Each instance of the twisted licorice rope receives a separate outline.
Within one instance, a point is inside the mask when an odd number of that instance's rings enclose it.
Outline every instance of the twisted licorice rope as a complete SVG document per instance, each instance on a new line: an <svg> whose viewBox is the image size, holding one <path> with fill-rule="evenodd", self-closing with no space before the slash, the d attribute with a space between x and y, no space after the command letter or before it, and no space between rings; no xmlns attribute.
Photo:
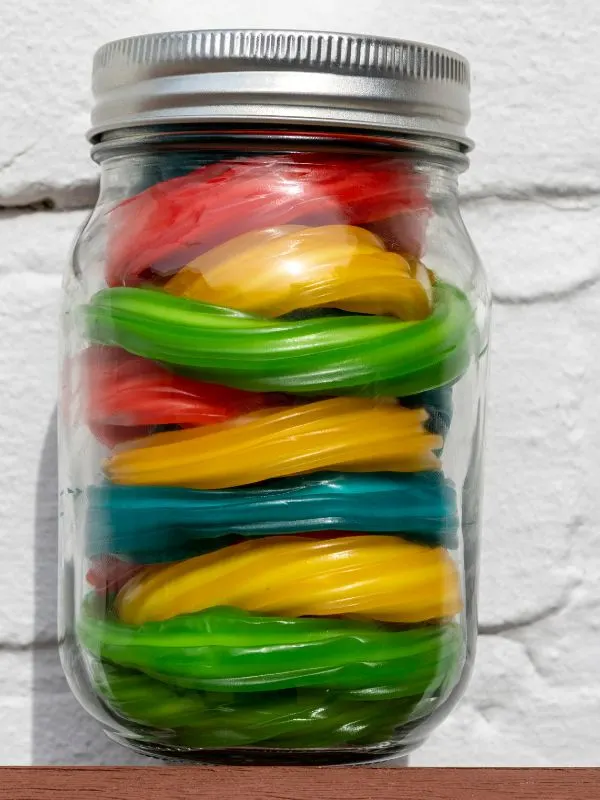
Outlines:
<svg viewBox="0 0 600 800"><path fill-rule="evenodd" d="M88 506L87 539L86 548L88 555L119 554L139 563L176 560L201 552L213 541L212 549L228 543L228 537L240 535L245 537L264 536L281 533L300 533L318 530L393 533L402 533L405 537L433 545L455 546L458 520L454 486L439 473L402 474L384 473L359 474L321 473L305 477L270 482L252 487L209 491L199 491L165 487L91 486L81 499Z"/></svg>
<svg viewBox="0 0 600 800"><path fill-rule="evenodd" d="M420 696L452 681L464 659L461 628L455 624L419 626L404 630L390 630L374 624L334 619L286 618L254 616L234 608L212 608L203 612L140 625L127 625L113 618L103 599L96 612L88 597L78 623L79 640L92 655L124 667L135 669L171 685L212 692L256 692L306 688L343 690L355 699L393 699Z"/></svg>
<svg viewBox="0 0 600 800"><path fill-rule="evenodd" d="M127 485L175 486L202 489L219 489L256 483L269 479L333 468L357 472L381 471L416 472L438 469L439 461L432 451L442 446L442 439L425 431L423 424L428 417L425 411L404 409L395 403L372 401L366 398L333 398L290 408L265 410L252 413L243 418L211 426L156 434L123 447L107 460L105 470L112 482Z"/></svg>
<svg viewBox="0 0 600 800"><path fill-rule="evenodd" d="M199 168L181 177L162 182L119 204L107 214L108 239L106 277L109 285L133 285L154 272L161 274L175 272L199 254L249 231L292 223L307 225L345 224L358 225L401 217L403 222L395 228L402 231L407 248L420 250L430 203L425 192L423 176L413 170L401 159L386 157L329 156L295 153L224 161Z"/></svg>
<svg viewBox="0 0 600 800"><path fill-rule="evenodd" d="M362 228L345 225L314 227L286 226L252 232L236 238L199 257L182 269L164 286L164 290L174 295L270 317L278 317L301 309L330 307L365 314L391 315L406 320L424 319L431 311L431 282L427 270L418 262L386 251L380 239Z"/></svg>
<svg viewBox="0 0 600 800"><path fill-rule="evenodd" d="M220 307L175 297L158 290L117 288L99 291L84 310L90 339L94 342L122 347L132 353L196 373L204 380L253 391L281 391L293 393L354 394L394 396L411 395L450 383L466 369L472 353L474 328L472 311L465 295L459 289L438 282L434 288L433 312L424 321L408 322L373 316L352 316L307 319L298 321L271 320Z"/></svg>
<svg viewBox="0 0 600 800"><path fill-rule="evenodd" d="M351 695L337 692L313 690L226 695L182 689L148 677L141 672L117 667L106 662L95 662L94 667L94 685L106 704L121 717L141 725L154 727L158 736L164 730L170 743L190 747L227 747L264 743L273 746L339 746L353 743L365 744L390 738L398 725L423 714L424 708L442 700L441 696L423 703L421 696L379 701L354 699ZM436 686L434 691L441 695L440 687Z"/></svg>
<svg viewBox="0 0 600 800"><path fill-rule="evenodd" d="M178 375L158 364L131 354L119 348L92 345L79 354L76 365L80 370L80 384L78 392L82 402L84 419L95 436L109 447L122 442L148 435L160 426L189 427L214 424L263 408L282 404L281 395L249 392L195 380Z"/></svg>
<svg viewBox="0 0 600 800"><path fill-rule="evenodd" d="M390 536L349 536L328 539L293 537L272 537L247 541L207 554L172 564L147 567L135 575L119 592L115 606L118 617L126 623L133 624L164 620L216 606L233 606L257 613L276 614L289 617L346 615L392 622L415 623L453 616L461 610L461 590L456 567L445 549L428 547Z"/></svg>

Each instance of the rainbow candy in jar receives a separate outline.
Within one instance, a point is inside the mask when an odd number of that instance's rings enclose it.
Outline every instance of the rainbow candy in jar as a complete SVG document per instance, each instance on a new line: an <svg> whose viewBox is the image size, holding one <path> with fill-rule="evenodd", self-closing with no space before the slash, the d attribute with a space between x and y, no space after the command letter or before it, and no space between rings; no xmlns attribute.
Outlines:
<svg viewBox="0 0 600 800"><path fill-rule="evenodd" d="M85 264L71 291L78 299L66 320L67 353L63 395L69 453L62 495L66 525L74 532L72 576L79 685L98 698L96 713L114 736L145 752L201 760L295 763L302 752L322 763L366 761L408 751L424 738L433 718L445 715L462 689L472 656L474 562L470 545L477 525L480 359L486 348L478 279L460 247L446 246L442 234L455 224L443 156L434 162L396 141L366 141L363 135L280 130L268 142L259 131L187 130L174 133L131 129L129 143L107 171L101 202L78 249Z"/></svg>

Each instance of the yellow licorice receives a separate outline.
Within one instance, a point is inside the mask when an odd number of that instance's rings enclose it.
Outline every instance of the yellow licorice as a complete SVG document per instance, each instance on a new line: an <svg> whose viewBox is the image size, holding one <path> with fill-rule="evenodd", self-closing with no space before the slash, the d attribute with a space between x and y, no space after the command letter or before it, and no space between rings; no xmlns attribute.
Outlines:
<svg viewBox="0 0 600 800"><path fill-rule="evenodd" d="M117 614L124 623L136 625L162 620L216 606L232 606L261 614L297 617L302 616L349 615L389 622L414 623L455 615L461 608L460 586L457 569L446 550L415 544L394 536L351 535L332 539L314 539L292 536L280 536L242 542L215 552L165 566L149 566L134 577L121 589L116 601Z"/></svg>
<svg viewBox="0 0 600 800"><path fill-rule="evenodd" d="M324 470L413 472L439 469L439 461L432 451L442 447L442 438L428 433L422 426L428 415L423 409L406 410L394 402L379 402L364 398L335 398L287 408L262 410L234 420L210 426L156 434L123 446L105 463L105 472L114 483L132 485L174 486L203 489L218 489L255 483L268 479Z"/></svg>
<svg viewBox="0 0 600 800"><path fill-rule="evenodd" d="M358 226L334 225L313 228L291 225L252 232L238 237L204 254L179 271L163 288L171 294L270 317L277 317L298 309L332 307L352 312L379 315L391 315L406 320L419 320L427 317L431 309L431 284L427 269L421 264L385 250L381 241L374 235Z"/></svg>

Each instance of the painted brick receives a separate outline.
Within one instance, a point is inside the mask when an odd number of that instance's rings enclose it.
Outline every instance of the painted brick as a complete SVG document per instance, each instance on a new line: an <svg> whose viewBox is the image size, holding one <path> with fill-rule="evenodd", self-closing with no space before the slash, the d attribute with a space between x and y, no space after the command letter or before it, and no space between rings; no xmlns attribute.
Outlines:
<svg viewBox="0 0 600 800"><path fill-rule="evenodd" d="M92 0L43 6L34 0L8 2L3 6L2 21L5 72L0 94L4 122L0 159L0 203L15 205L49 198L63 206L83 203L94 194L95 169L88 159L84 137L89 109L89 75L92 53L104 41L137 33L197 27L244 26L346 30L423 40L459 50L473 63L473 121L470 133L477 142L472 169L463 183L470 192L492 191L508 193L530 192L537 187L584 187L596 189L600 184L594 162L600 141L599 105L590 101L600 67L600 51L597 46L600 24L594 0L583 0L571 9L566 22L562 4L539 0L524 4L501 4L486 0L472 8L457 0L442 3L432 0L417 4L404 0L352 5L342 0L306 0L301 5L270 0L257 4L239 0L203 6L201 17L188 0L132 0L126 3L107 0L100 13Z"/></svg>

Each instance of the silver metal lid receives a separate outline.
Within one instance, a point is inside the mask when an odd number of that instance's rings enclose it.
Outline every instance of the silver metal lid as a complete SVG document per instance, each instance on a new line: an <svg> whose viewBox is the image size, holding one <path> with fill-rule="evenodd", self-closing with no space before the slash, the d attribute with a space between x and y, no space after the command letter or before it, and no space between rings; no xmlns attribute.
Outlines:
<svg viewBox="0 0 600 800"><path fill-rule="evenodd" d="M362 128L439 137L455 141L468 151L473 144L465 135L470 114L469 103L470 78L468 61L452 51L421 43L341 33L248 29L157 33L113 41L101 47L95 55L93 73L94 106L88 139L93 140L103 133L120 128L154 124L201 122L225 123L234 121L248 123L280 122Z"/></svg>

